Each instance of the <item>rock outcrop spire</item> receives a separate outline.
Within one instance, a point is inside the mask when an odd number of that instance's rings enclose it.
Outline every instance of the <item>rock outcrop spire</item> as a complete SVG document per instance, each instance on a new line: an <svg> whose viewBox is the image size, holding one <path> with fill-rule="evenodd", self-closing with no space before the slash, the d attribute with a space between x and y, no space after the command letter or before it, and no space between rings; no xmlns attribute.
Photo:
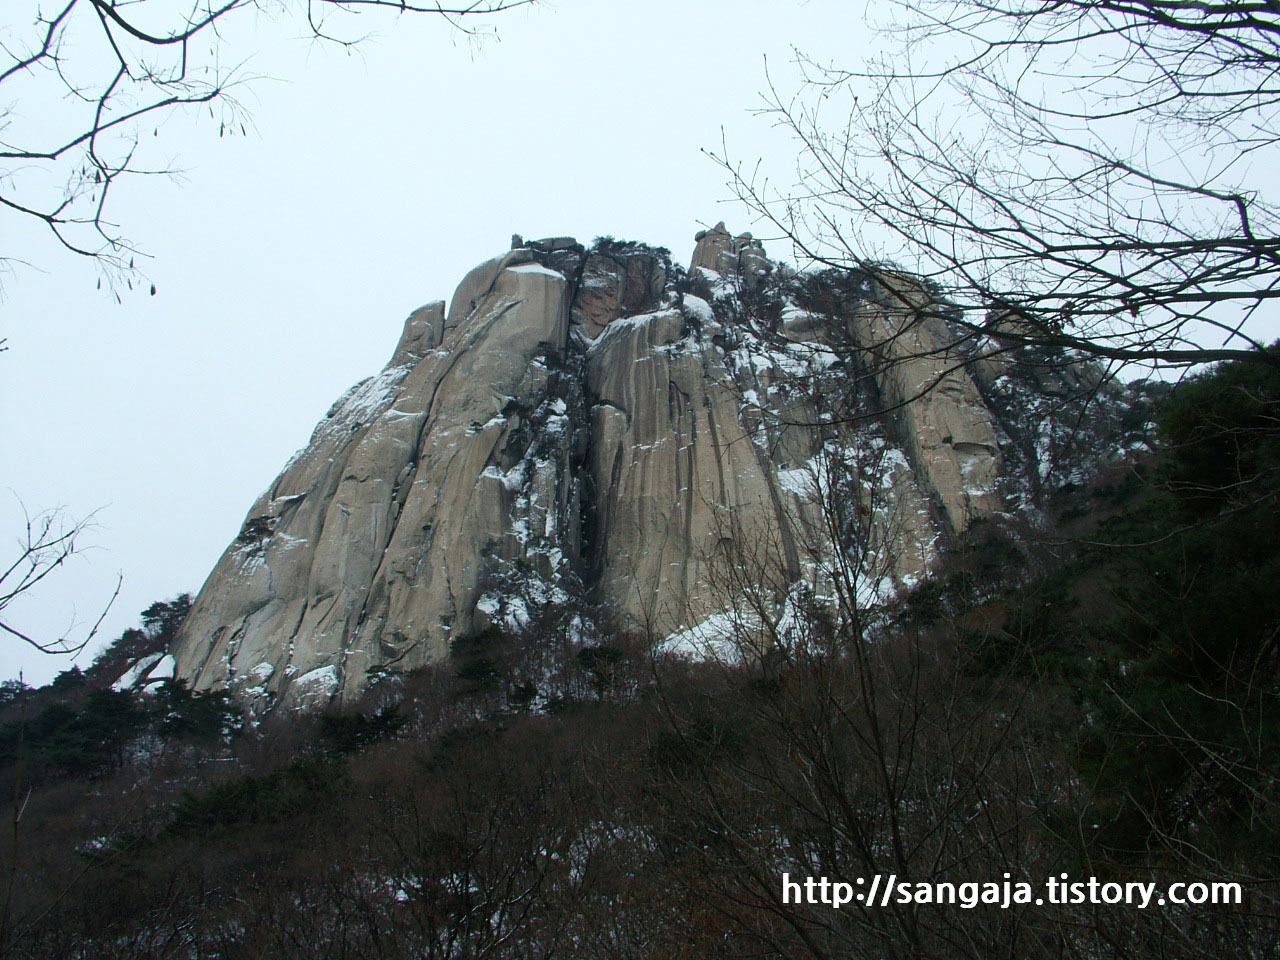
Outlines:
<svg viewBox="0 0 1280 960"><path fill-rule="evenodd" d="M376 678L440 661L455 641L493 624L516 631L549 610L590 603L615 626L672 634L715 616L727 603L725 571L748 562L769 563L781 590L823 591L824 566L843 545L829 537L830 498L857 506L859 554L872 600L916 582L946 543L979 518L995 516L1038 479L1054 453L1052 420L1031 439L1001 420L957 353L945 319L921 308L928 294L911 278L889 273L841 280L858 294L829 308L815 291L823 280L775 270L758 241L718 226L698 234L689 272L674 264L664 249L603 239L588 250L569 237L525 242L468 272L450 300L414 310L385 370L346 392L255 504L199 594L174 646L178 674L199 689L227 687L253 709L354 699Z"/></svg>
<svg viewBox="0 0 1280 960"><path fill-rule="evenodd" d="M725 276L737 276L742 283L752 287L773 270L773 264L766 256L762 245L757 242L749 232L733 237L722 220L709 230L699 231L695 236L695 249L691 258L690 272L703 269Z"/></svg>

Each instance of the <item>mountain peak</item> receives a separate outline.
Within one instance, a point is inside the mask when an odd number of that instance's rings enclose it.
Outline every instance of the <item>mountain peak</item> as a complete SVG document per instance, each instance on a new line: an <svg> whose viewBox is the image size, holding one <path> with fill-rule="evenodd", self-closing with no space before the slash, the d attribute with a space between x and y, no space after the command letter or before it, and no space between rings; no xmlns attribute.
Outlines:
<svg viewBox="0 0 1280 960"><path fill-rule="evenodd" d="M583 642L600 630L639 630L658 640L685 637L735 603L734 578L769 582L779 616L799 594L821 601L838 566L853 563L868 605L911 587L971 524L1015 508L1032 511L1049 477L1088 461L1061 423L1072 405L1036 401L1070 386L1052 373L1023 374L1000 353L986 358L911 279L894 274L801 274L778 268L749 233L733 236L722 223L698 233L687 272L661 248L600 237L588 248L569 237L511 241L511 249L469 271L448 303L433 301L411 313L386 369L348 390L254 506L197 597L173 649L179 674L199 689L228 688L253 710L354 699L374 681L441 660L453 644L486 629L553 629ZM852 529L832 537L833 508Z"/></svg>

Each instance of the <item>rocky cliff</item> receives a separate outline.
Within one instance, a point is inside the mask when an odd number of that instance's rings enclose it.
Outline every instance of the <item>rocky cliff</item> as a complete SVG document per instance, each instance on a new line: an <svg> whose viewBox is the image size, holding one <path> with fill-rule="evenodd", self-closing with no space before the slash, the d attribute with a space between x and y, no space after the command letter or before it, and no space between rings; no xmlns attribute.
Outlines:
<svg viewBox="0 0 1280 960"><path fill-rule="evenodd" d="M997 341L962 336L923 284L893 271L803 275L771 262L751 235L732 236L722 224L698 234L689 271L673 263L667 250L601 239L588 249L569 238L512 242L512 250L471 270L447 305L434 301L411 314L386 369L344 394L257 502L200 592L173 648L178 674L199 689L227 686L254 709L353 698L376 677L439 661L454 641L494 623L515 631L549 609L590 606L599 621L660 636L682 635L733 603L732 582L743 573L775 584L780 605L795 588L821 596L831 565L855 563L866 603L911 586L972 523L1016 511L1033 518L1046 490L1071 481L1098 461L1098 417L1080 429L1081 395L1100 390L1100 379L1059 357L1016 363Z"/></svg>

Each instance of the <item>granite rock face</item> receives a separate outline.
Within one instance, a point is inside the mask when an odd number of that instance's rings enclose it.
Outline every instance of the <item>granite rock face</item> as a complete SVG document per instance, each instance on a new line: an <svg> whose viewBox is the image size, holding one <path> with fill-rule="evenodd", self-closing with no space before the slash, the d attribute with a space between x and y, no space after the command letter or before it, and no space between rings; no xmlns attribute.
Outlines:
<svg viewBox="0 0 1280 960"><path fill-rule="evenodd" d="M772 272L773 265L765 255L763 247L748 232L734 237L721 221L709 230L698 232L695 237L695 246L690 265L691 272L703 269L721 276L736 276L742 284L750 288L758 286L762 279Z"/></svg>
<svg viewBox="0 0 1280 960"><path fill-rule="evenodd" d="M178 674L197 689L228 688L253 710L352 700L377 677L441 661L452 642L493 624L516 631L547 609L590 604L615 626L671 636L713 617L731 600L733 578L753 564L767 565L780 604L796 588L820 596L838 552L856 543L869 603L912 585L971 523L1015 506L1027 510L1067 454L1017 423L1019 410L1057 384L1014 382L1007 370L950 350L954 332L928 309L928 293L910 278L887 272L868 277L835 307L805 289L804 278L775 267L750 235L732 236L722 225L699 234L688 273L659 248L601 240L589 251L570 238L514 242L512 250L471 270L451 299L412 312L387 367L343 396L258 501L200 592L173 648ZM845 529L833 537L833 512Z"/></svg>
<svg viewBox="0 0 1280 960"><path fill-rule="evenodd" d="M963 533L974 520L988 517L1003 507L995 486L1002 465L992 416L965 365L966 358L944 321L931 310L928 293L908 276L885 273L872 279L872 297L856 308L853 321L856 341L872 358L878 387L888 406L896 410L910 458L922 483L940 506L951 533Z"/></svg>

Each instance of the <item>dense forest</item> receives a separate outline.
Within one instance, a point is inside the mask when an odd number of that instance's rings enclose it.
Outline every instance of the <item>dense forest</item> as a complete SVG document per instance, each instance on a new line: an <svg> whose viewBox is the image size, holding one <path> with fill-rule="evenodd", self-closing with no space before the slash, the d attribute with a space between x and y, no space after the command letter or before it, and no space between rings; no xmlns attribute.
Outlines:
<svg viewBox="0 0 1280 960"><path fill-rule="evenodd" d="M165 650L191 600L156 603L96 661L35 690L10 682L0 692L0 762L8 808L0 849L0 956L19 958L381 958L1008 957L1280 957L1280 588L1280 374L1273 365L1235 362L1151 394L1158 439L1149 455L1116 463L1089 489L1065 483L1052 500L1057 525L1031 534L992 522L975 524L935 577L879 611L812 605L792 611L787 637L760 638L760 618L741 633L739 655L704 661L673 655L639 631L582 647L570 639L563 611L548 610L518 636L494 628L454 642L448 661L376 684L353 710L245 718L224 694L194 694L170 679L137 689L119 681L134 662ZM782 875L846 880L1027 881L1040 888L1048 876L1124 881L1239 881L1242 905L849 905L783 903ZM737 559L743 582L765 580Z"/></svg>

